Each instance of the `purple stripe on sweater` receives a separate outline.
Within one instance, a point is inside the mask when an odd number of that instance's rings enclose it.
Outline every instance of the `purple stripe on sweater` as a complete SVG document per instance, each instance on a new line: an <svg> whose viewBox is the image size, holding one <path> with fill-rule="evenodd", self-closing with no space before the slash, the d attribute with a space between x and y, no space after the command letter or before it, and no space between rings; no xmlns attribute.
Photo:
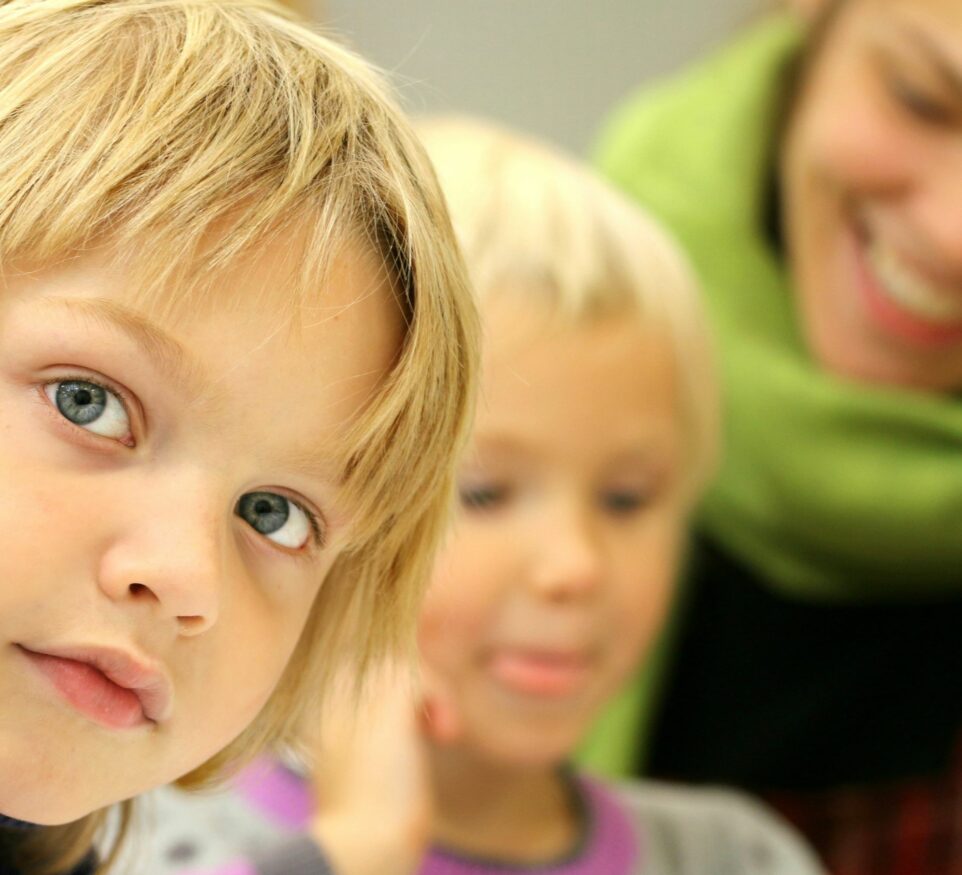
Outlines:
<svg viewBox="0 0 962 875"><path fill-rule="evenodd" d="M578 782L583 794L589 819L589 832L585 845L575 857L564 860L555 865L533 866L528 867L505 865L490 861L463 858L447 851L431 850L417 875L496 875L500 873L536 873L540 875L631 875L639 855L638 841L632 824L612 794L594 781L579 776Z"/></svg>
<svg viewBox="0 0 962 875"><path fill-rule="evenodd" d="M300 776L268 758L262 758L243 771L235 778L234 787L241 796L268 820L289 830L297 830L307 826L312 810L312 801L308 783Z"/></svg>

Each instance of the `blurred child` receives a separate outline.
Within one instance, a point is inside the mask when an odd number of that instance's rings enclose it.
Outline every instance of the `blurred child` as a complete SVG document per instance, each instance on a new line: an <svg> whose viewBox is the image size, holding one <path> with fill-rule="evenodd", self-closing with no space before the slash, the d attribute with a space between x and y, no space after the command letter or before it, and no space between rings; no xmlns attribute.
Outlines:
<svg viewBox="0 0 962 875"><path fill-rule="evenodd" d="M245 775L231 798L200 802L188 813L167 795L159 801L158 821L167 851L192 860L192 873L220 858L218 873L463 874L532 871L570 875L712 875L718 873L797 875L819 871L814 859L789 830L748 799L722 791L701 791L644 783L610 786L574 771L569 760L586 730L642 657L662 626L684 544L688 514L711 471L716 451L716 400L706 336L692 278L675 246L657 227L587 170L548 149L479 123L450 120L425 126L423 134L442 181L481 305L486 339L480 403L469 451L460 469L458 520L438 560L419 626L427 711L420 752L410 701L390 676L373 689L353 735L330 728L314 776L318 805L307 783L287 768L266 763ZM356 836L352 857L324 847L324 836L340 831Z"/></svg>
<svg viewBox="0 0 962 875"><path fill-rule="evenodd" d="M168 781L201 785L275 738L292 737L302 719L305 690L323 691L330 656L350 646L359 663L400 650L449 504L454 450L464 429L473 364L473 306L439 190L421 148L376 76L358 58L301 26L266 0L14 0L0 5L0 481L0 872L34 874L95 866L88 853L106 807Z"/></svg>

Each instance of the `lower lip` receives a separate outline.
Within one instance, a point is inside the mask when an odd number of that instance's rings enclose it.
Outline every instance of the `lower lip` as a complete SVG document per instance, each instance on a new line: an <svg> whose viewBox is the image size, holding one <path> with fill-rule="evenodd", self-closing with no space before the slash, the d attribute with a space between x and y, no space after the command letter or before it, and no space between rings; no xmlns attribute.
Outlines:
<svg viewBox="0 0 962 875"><path fill-rule="evenodd" d="M63 698L79 712L105 728L119 730L136 728L150 722L145 715L140 699L135 693L112 682L99 670L88 664L74 660L38 653L21 648L25 656L51 683Z"/></svg>
<svg viewBox="0 0 962 875"><path fill-rule="evenodd" d="M519 651L504 651L493 654L488 661L488 667L491 674L498 683L512 691L526 695L545 698L562 698L576 694L583 688L589 676L589 664L587 658L564 657Z"/></svg>
<svg viewBox="0 0 962 875"><path fill-rule="evenodd" d="M874 323L887 334L918 347L940 347L954 344L962 340L962 323L948 324L931 321L912 313L888 296L867 260L866 241L854 230L851 237L857 285L868 312Z"/></svg>

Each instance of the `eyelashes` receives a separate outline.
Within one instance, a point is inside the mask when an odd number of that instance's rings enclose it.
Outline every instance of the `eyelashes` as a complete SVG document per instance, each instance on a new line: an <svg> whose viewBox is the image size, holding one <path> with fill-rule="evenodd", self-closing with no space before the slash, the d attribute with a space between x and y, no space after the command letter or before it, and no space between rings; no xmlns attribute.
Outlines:
<svg viewBox="0 0 962 875"><path fill-rule="evenodd" d="M596 498L597 505L603 512L612 517L629 517L644 510L657 498L657 491L651 488L600 489ZM515 496L515 492L510 485L492 483L461 486L458 491L458 496L461 506L465 511L477 513L493 513L508 506Z"/></svg>
<svg viewBox="0 0 962 875"><path fill-rule="evenodd" d="M301 549L313 535L319 546L323 546L324 538L316 516L292 500L280 494L267 491L258 491L244 494L237 503L235 513L256 531L274 542L290 549Z"/></svg>
<svg viewBox="0 0 962 875"><path fill-rule="evenodd" d="M85 378L74 378L47 383L43 387L44 393L56 411L71 424L83 430L132 448L136 443L132 435L132 423L126 404L119 393L100 383ZM316 515L294 500L278 493L262 490L241 495L233 512L260 535L289 550L301 550L312 538L318 547L323 547L325 542L324 531Z"/></svg>

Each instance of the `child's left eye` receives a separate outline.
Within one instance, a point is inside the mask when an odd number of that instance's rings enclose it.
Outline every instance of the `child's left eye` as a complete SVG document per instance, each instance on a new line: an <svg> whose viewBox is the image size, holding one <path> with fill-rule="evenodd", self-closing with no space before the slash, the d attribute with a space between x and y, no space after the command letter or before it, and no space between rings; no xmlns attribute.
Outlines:
<svg viewBox="0 0 962 875"><path fill-rule="evenodd" d="M291 500L279 494L270 492L251 492L243 495L236 506L235 513L256 531L273 541L291 549L299 549L305 545L314 527L310 518L306 512Z"/></svg>
<svg viewBox="0 0 962 875"><path fill-rule="evenodd" d="M130 434L131 426L129 417L123 404L115 393L98 384L83 380L69 380L50 383L43 387L46 395L62 416L75 425L95 434L119 440Z"/></svg>
<svg viewBox="0 0 962 875"><path fill-rule="evenodd" d="M613 490L602 493L601 500L604 509L615 516L628 515L637 511L646 505L650 498L648 494L640 491L628 490Z"/></svg>

